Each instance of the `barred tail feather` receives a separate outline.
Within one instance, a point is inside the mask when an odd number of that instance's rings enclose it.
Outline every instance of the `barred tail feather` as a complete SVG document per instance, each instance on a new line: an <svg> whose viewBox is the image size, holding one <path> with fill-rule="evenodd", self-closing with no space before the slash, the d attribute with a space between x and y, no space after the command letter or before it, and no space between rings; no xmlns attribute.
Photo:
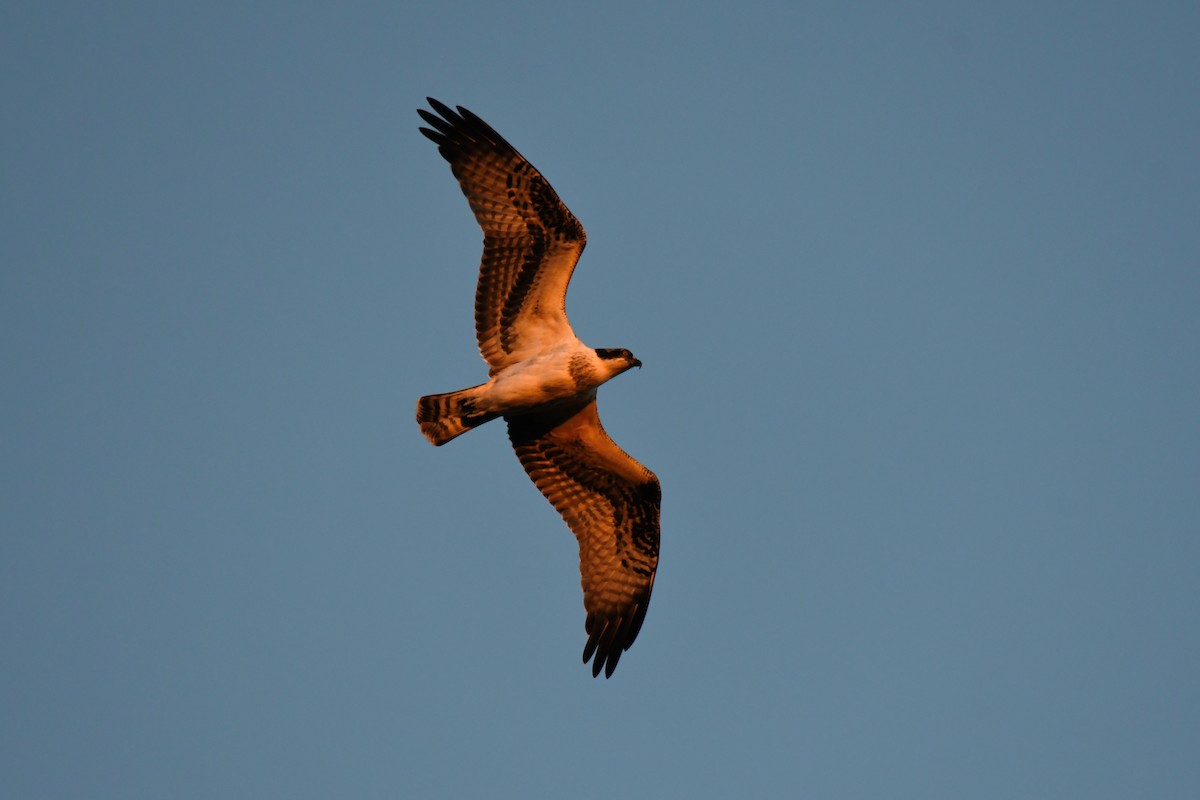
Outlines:
<svg viewBox="0 0 1200 800"><path fill-rule="evenodd" d="M418 399L416 418L422 432L433 445L440 446L473 428L497 418L500 414L477 411L475 405L477 398L481 395L482 385L454 392L424 396Z"/></svg>

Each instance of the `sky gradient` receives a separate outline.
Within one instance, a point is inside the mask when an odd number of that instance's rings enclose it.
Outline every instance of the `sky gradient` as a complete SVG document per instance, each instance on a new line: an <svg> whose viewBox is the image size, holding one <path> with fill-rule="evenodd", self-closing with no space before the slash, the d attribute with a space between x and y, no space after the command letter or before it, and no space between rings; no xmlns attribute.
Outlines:
<svg viewBox="0 0 1200 800"><path fill-rule="evenodd" d="M1199 9L1190 3L689 4L405 3L19 4L2 12L0 246L0 794L16 798L470 797L1179 798L1200 795L1200 104ZM479 113L538 167L586 227L589 239L566 304L578 336L593 347L628 347L646 364L601 389L599 411L611 436L662 479L662 559L645 627L612 679L593 680L579 657L585 639L575 541L523 473L498 422L435 450L413 422L416 396L474 385L487 376L473 340L472 302L481 235L445 163L416 129L426 94Z"/></svg>

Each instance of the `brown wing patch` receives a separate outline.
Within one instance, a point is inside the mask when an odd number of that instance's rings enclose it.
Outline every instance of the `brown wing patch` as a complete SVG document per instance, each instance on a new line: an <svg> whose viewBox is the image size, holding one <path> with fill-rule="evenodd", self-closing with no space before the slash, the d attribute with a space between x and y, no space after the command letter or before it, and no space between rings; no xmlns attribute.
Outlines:
<svg viewBox="0 0 1200 800"><path fill-rule="evenodd" d="M584 229L540 173L524 157L482 119L460 105L456 111L429 97L428 101L439 116L420 108L417 113L433 127L419 130L438 145L439 153L448 161L485 235L475 306L477 339L481 353L494 373L516 359L525 347L538 348L540 342L556 340L571 333L563 305L570 277L587 240Z"/></svg>
<svg viewBox="0 0 1200 800"><path fill-rule="evenodd" d="M561 514L578 539L588 639L582 656L585 663L593 658L592 670L595 677L602 670L610 677L624 651L633 644L645 618L658 561L661 488L656 476L618 447L604 432L593 400L584 405L553 412L507 418L510 438L518 457L533 482Z"/></svg>

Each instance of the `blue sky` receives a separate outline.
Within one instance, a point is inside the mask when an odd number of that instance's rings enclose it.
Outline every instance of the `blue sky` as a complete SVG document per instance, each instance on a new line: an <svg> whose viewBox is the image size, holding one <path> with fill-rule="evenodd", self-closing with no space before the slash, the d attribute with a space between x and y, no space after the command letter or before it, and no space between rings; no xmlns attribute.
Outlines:
<svg viewBox="0 0 1200 800"><path fill-rule="evenodd" d="M0 781L8 797L664 797L803 796L830 798L1188 797L1200 792L1200 313L1199 11L1190 3L606 4L21 4L2 13L0 441ZM576 332L590 345L631 348L645 364L602 390L600 411L611 435L662 478L662 561L646 626L611 681L593 680L578 658L585 638L574 539L525 477L497 423L434 450L412 420L416 396L482 381L470 318L480 235L446 165L416 129L425 95L472 108L531 158L588 229L589 241L567 303Z"/></svg>

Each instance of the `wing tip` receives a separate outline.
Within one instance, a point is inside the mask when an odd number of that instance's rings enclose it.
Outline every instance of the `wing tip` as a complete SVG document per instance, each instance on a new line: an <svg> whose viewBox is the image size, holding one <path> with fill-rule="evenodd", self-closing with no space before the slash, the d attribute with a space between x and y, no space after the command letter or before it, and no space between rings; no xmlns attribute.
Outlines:
<svg viewBox="0 0 1200 800"><path fill-rule="evenodd" d="M480 117L465 107L460 105L454 108L428 95L426 99L433 111L421 108L416 109L422 119L443 135L441 139L434 139L425 129L421 129L425 135L442 145L452 144L462 149L483 144L502 152L507 151L522 158L507 140L502 137L496 130Z"/></svg>
<svg viewBox="0 0 1200 800"><path fill-rule="evenodd" d="M583 663L587 664L590 659L593 678L597 678L602 670L606 679L611 678L624 651L629 650L635 639L645 612L639 614L640 608L635 608L633 614L601 618L595 614L589 614L585 626L589 635L583 651Z"/></svg>
<svg viewBox="0 0 1200 800"><path fill-rule="evenodd" d="M449 106L433 97L427 95L426 100L433 109L448 120L452 120L456 116L454 112ZM423 117L425 112L422 112Z"/></svg>

